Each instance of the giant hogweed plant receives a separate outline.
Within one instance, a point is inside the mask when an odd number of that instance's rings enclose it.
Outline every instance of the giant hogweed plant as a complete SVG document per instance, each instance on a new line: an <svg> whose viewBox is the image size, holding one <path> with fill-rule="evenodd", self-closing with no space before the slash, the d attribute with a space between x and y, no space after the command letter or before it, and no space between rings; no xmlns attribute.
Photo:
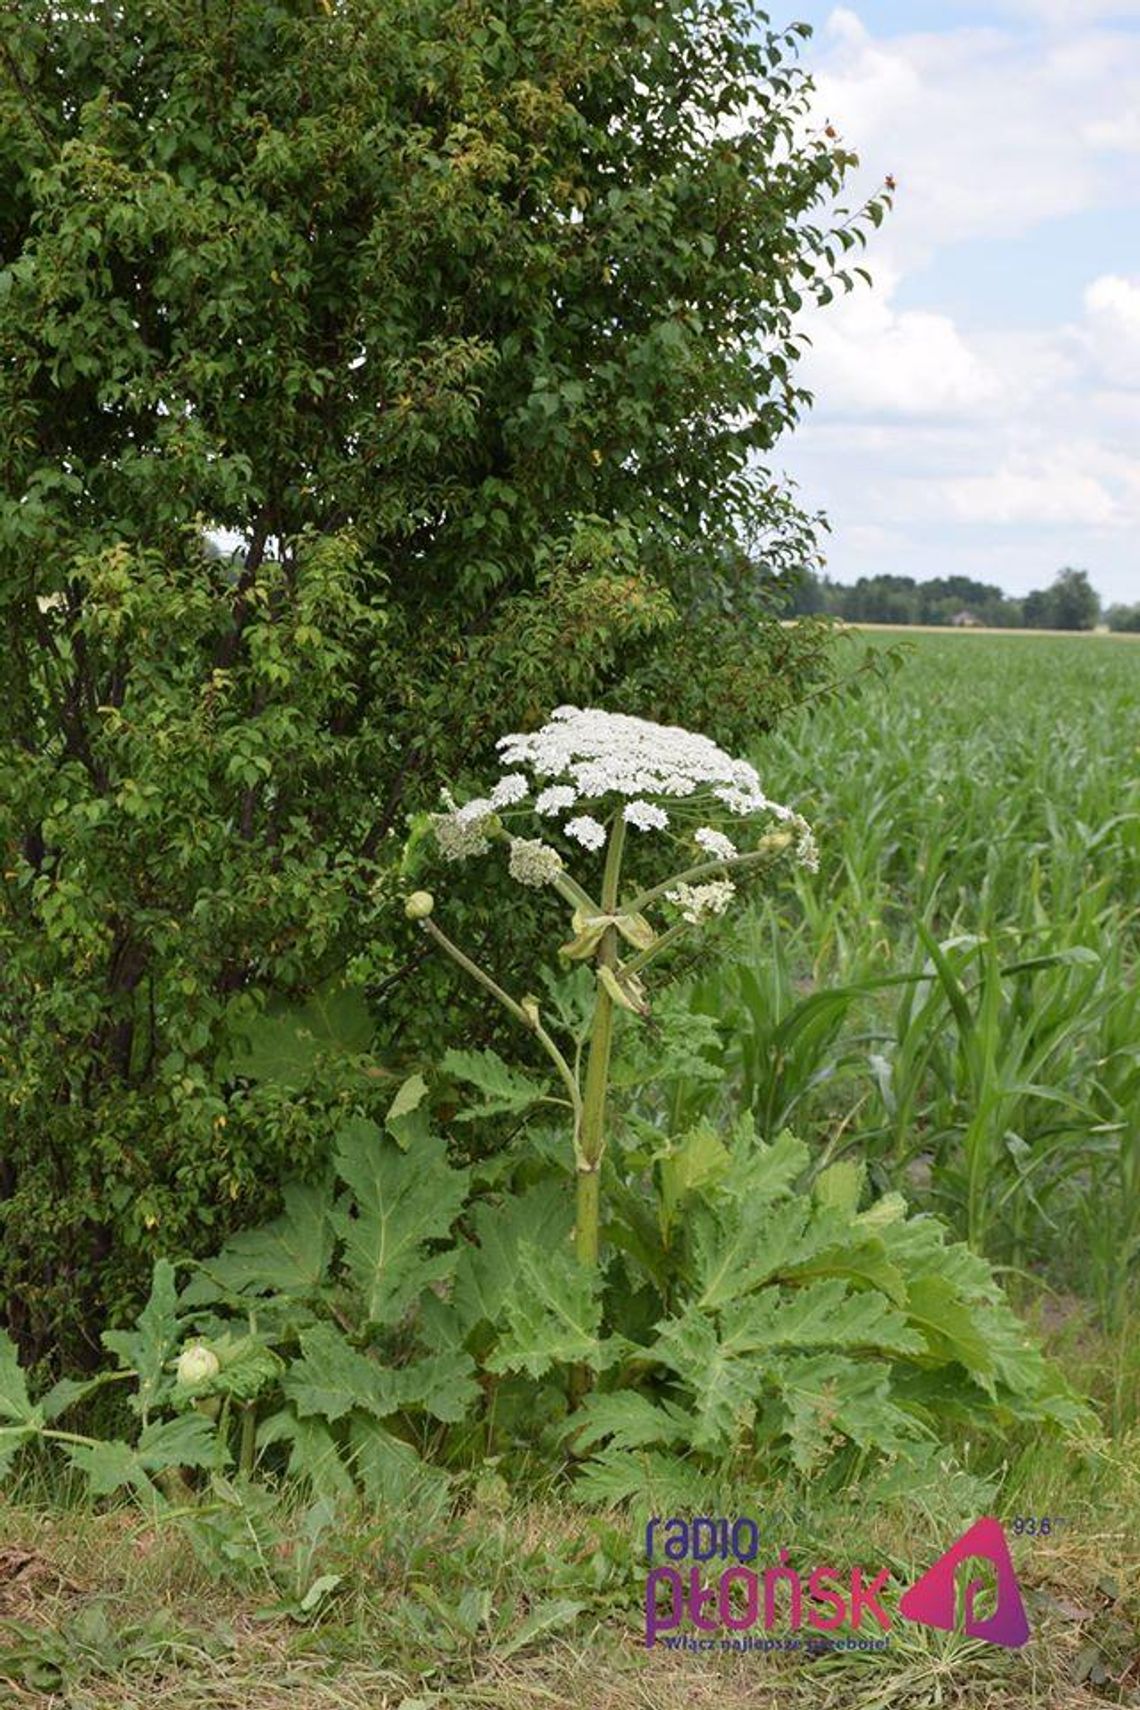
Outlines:
<svg viewBox="0 0 1140 1710"><path fill-rule="evenodd" d="M544 1024L536 996L515 1000L444 933L435 920L431 892L414 892L406 908L433 940L532 1033L552 1063L567 1098L577 1185L576 1252L583 1265L595 1266L599 1255L599 1183L606 1142L606 1112L616 1008L646 1017L649 1013L643 976L653 961L686 934L727 908L735 892L734 874L774 862L787 853L813 867L817 858L810 828L792 809L768 799L750 762L733 759L705 736L602 710L560 707L539 731L503 737L498 744L506 770L488 794L428 820L443 855L454 861L485 853L497 838L509 845L510 874L525 886L550 886L571 906L571 938L559 951L564 960L592 964L595 979L584 1069L580 1049L571 1063ZM680 871L624 897L621 886L627 837L673 833L688 828L692 853ZM514 836L508 826L522 817L544 820L585 851L605 851L597 899L569 871L561 851L543 838ZM741 850L719 825L702 822L728 816L776 822L751 848ZM657 931L644 912L656 904L677 917Z"/></svg>
<svg viewBox="0 0 1140 1710"><path fill-rule="evenodd" d="M326 1180L286 1185L281 1215L195 1263L180 1293L165 1261L137 1330L103 1337L120 1368L92 1381L129 1381L138 1429L103 1446L63 1423L91 1386L63 1386L33 1402L9 1344L0 1340L0 1469L33 1440L59 1449L104 1493L121 1483L152 1492L258 1471L304 1478L322 1496L435 1505L448 1501L448 1475L493 1461L520 1473L558 1458L577 1467L577 1490L595 1502L704 1503L726 1478L847 1477L944 1478L946 1421L1003 1428L1019 1420L1078 1426L1088 1415L1029 1342L985 1262L893 1193L867 1204L862 1166L846 1159L810 1176L810 1150L788 1131L758 1137L751 1120L661 1122L671 1085L718 1075L712 1021L647 988L653 963L728 907L741 874L815 856L809 827L791 810L765 798L754 770L700 737L625 717L563 708L537 733L502 739L505 773L486 795L413 824L407 868L418 880L431 845L450 862L488 857L500 843L520 884L548 886L571 910L563 973L535 978L545 994L514 997L441 929L430 892L412 892L409 915L531 1034L552 1065L548 1080L485 1051L448 1050L433 1077L410 1075L394 1098L384 1127L346 1114ZM695 857L667 876L621 885L631 838L687 840ZM509 1117L515 1133L487 1157L457 1165L456 1124ZM570 870L571 847L602 858L597 895ZM542 837L518 835L526 813L544 821ZM456 1086L475 1088L481 1098L457 1109Z"/></svg>

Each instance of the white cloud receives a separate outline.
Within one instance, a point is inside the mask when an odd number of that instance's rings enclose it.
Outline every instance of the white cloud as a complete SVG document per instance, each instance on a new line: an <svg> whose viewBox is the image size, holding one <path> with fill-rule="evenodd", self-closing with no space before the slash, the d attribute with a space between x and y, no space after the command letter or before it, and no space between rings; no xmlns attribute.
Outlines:
<svg viewBox="0 0 1140 1710"><path fill-rule="evenodd" d="M1019 456L992 473L942 482L941 495L957 521L1005 526L1012 524L1110 526L1121 519L1117 501L1100 479L1072 464L1060 449L1036 461Z"/></svg>
<svg viewBox="0 0 1140 1710"><path fill-rule="evenodd" d="M813 342L800 371L818 404L781 451L806 506L830 513L829 569L842 580L887 571L923 577L961 572L1020 593L1046 585L1062 564L1084 565L1106 601L1140 598L1140 277L1131 277L1140 131L1140 35L1095 25L1094 18L1140 17L1140 3L994 0L1008 28L955 28L874 37L851 4L833 12L808 61L819 91L813 118L831 120L864 161L853 201L893 173L900 182L896 208L871 241L867 259L876 283L803 320ZM1050 282L1051 262L1074 232L1049 224L1079 214L1084 292L1070 263ZM1007 247L990 252L970 294L968 267L980 240ZM939 297L942 258L958 244L945 296Z"/></svg>
<svg viewBox="0 0 1140 1710"><path fill-rule="evenodd" d="M995 401L1001 389L997 378L960 335L951 317L924 311L895 312L890 305L887 285L874 292L858 291L811 321L812 350L804 363L805 384L825 398L830 411L930 416L974 413Z"/></svg>
<svg viewBox="0 0 1140 1710"><path fill-rule="evenodd" d="M1140 387L1140 279L1131 279L1109 274L1098 278L1085 290L1084 303L1089 347L1107 382L1116 387Z"/></svg>
<svg viewBox="0 0 1140 1710"><path fill-rule="evenodd" d="M877 247L895 266L910 267L944 244L973 237L1022 234L1043 220L1117 202L1134 187L1124 144L1131 135L1133 86L1140 90L1140 37L1090 31L1034 44L1016 30L969 28L874 38L851 7L831 12L812 56L818 118L831 120L865 163L858 189L867 194L889 172L899 181L897 204Z"/></svg>

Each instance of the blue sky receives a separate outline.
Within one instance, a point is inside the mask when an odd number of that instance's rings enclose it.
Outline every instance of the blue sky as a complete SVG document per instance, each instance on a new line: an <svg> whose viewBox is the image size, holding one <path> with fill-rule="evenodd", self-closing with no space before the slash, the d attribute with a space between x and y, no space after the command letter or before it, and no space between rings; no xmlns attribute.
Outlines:
<svg viewBox="0 0 1140 1710"><path fill-rule="evenodd" d="M824 508L832 521L828 571L843 582L882 571L916 576L968 573L1017 593L1046 584L1065 563L1085 567L1106 601L1140 601L1140 0L855 0L843 6L796 0L770 9L774 25L803 19L816 29L802 56L817 82L816 117L833 123L863 162L853 190L867 194L890 172L899 181L896 205L865 258L876 283L804 322L814 344L800 371L817 405L778 453L808 509Z"/></svg>

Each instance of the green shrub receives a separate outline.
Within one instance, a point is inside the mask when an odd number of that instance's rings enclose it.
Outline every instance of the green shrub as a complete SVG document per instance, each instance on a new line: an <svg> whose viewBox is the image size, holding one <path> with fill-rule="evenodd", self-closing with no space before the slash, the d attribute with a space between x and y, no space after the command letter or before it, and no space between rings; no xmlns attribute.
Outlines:
<svg viewBox="0 0 1140 1710"><path fill-rule="evenodd" d="M24 1354L59 1364L97 1360L101 1325L126 1311L158 1250L203 1249L254 1216L294 1165L319 1170L344 1109L373 1110L386 1056L483 1025L477 1008L448 975L405 984L419 953L408 928L384 912L408 814L478 763L492 734L569 699L683 718L726 738L761 729L834 675L825 630L784 630L757 601L749 553L777 571L810 558L813 530L764 465L807 399L794 382L793 313L853 281L843 262L885 203L849 219L832 204L853 157L839 142L801 132L807 83L791 62L798 34L774 35L748 0L644 8L641 0L299 4L291 0L119 0L98 8L21 2L8 10L0 92L0 612L8 670L0 708L0 1300ZM287 1078L253 1073L246 1041L269 1017L287 1031ZM333 995L348 1026L323 1056L303 1034L313 994ZM526 916L506 931L482 914L492 945L526 947Z"/></svg>

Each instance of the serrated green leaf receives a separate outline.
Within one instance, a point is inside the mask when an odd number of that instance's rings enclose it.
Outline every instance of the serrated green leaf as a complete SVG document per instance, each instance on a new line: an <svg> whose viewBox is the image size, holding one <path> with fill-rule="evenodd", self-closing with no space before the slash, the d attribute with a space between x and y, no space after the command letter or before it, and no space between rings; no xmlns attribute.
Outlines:
<svg viewBox="0 0 1140 1710"><path fill-rule="evenodd" d="M394 1141L365 1120L355 1120L340 1130L336 1158L337 1172L353 1193L355 1217L338 1208L332 1218L335 1232L343 1240L347 1265L363 1298L369 1322L378 1325L395 1323L428 1284L449 1275L457 1261L454 1249L428 1256L424 1244L450 1236L451 1224L463 1205L468 1173L448 1166L444 1141L438 1136L430 1137L411 1154L403 1154Z"/></svg>
<svg viewBox="0 0 1140 1710"><path fill-rule="evenodd" d="M171 1383L164 1369L176 1347L179 1336L174 1268L166 1259L160 1259L154 1265L150 1296L138 1318L134 1330L103 1332L102 1341L110 1352L117 1354L122 1364L138 1374L138 1390L131 1398L131 1407L144 1417Z"/></svg>
<svg viewBox="0 0 1140 1710"><path fill-rule="evenodd" d="M698 1305L680 1317L665 1321L651 1350L652 1357L677 1373L694 1397L692 1442L693 1448L721 1453L731 1449L752 1422L760 1388L760 1372L756 1361L741 1357L721 1344L714 1320Z"/></svg>
<svg viewBox="0 0 1140 1710"><path fill-rule="evenodd" d="M442 1470L425 1464L410 1446L394 1436L375 1419L357 1412L351 1417L349 1431L349 1457L353 1472L372 1508L385 1516L415 1507L418 1526L424 1529L449 1500L450 1479Z"/></svg>
<svg viewBox="0 0 1140 1710"><path fill-rule="evenodd" d="M307 1299L318 1291L327 1273L332 1251L332 1231L329 1219L329 1194L327 1188L291 1182L283 1188L284 1209L278 1217L262 1227L234 1234L216 1257L200 1264L198 1274L181 1294L182 1306L205 1303L237 1294L283 1294Z"/></svg>
<svg viewBox="0 0 1140 1710"><path fill-rule="evenodd" d="M429 1134L429 1114L424 1102L428 1093L428 1084L422 1074L415 1073L403 1082L387 1112L385 1123L387 1129L404 1151Z"/></svg>
<svg viewBox="0 0 1140 1710"><path fill-rule="evenodd" d="M41 1423L41 1413L31 1402L24 1374L19 1364L16 1347L6 1331L0 1330L0 1418L22 1427L34 1427Z"/></svg>
<svg viewBox="0 0 1140 1710"><path fill-rule="evenodd" d="M678 1141L660 1161L661 1198L660 1221L663 1238L667 1238L675 1222L678 1209L696 1191L722 1180L731 1167L731 1155L711 1122L701 1121Z"/></svg>
<svg viewBox="0 0 1140 1710"><path fill-rule="evenodd" d="M758 1141L744 1134L736 1142L733 1149L734 1168L724 1183L725 1192L738 1200L745 1200L752 1206L772 1204L785 1197L810 1159L810 1149L787 1130L783 1130L771 1144Z"/></svg>
<svg viewBox="0 0 1140 1710"><path fill-rule="evenodd" d="M608 1437L612 1449L638 1449L653 1445L667 1447L691 1441L693 1421L682 1409L671 1403L659 1405L636 1391L617 1391L609 1394L591 1393L563 1427L562 1436L573 1436L577 1450L583 1449Z"/></svg>
<svg viewBox="0 0 1140 1710"><path fill-rule="evenodd" d="M790 1280L800 1280L818 1277L846 1278L862 1285L883 1292L896 1306L905 1307L907 1296L906 1282L902 1273L890 1260L882 1241L872 1238L857 1241L850 1245L844 1244L825 1248L809 1259L786 1268L783 1274Z"/></svg>
<svg viewBox="0 0 1140 1710"><path fill-rule="evenodd" d="M815 1198L820 1205L827 1206L853 1217L856 1213L865 1178L865 1167L860 1161L845 1159L832 1165L820 1173L815 1182L813 1190Z"/></svg>
<svg viewBox="0 0 1140 1710"><path fill-rule="evenodd" d="M1001 1297L1001 1290L988 1262L962 1242L947 1242L947 1227L932 1216L924 1214L889 1223L878 1231L890 1258L909 1281L923 1274L938 1276L964 1299L993 1301Z"/></svg>
<svg viewBox="0 0 1140 1710"><path fill-rule="evenodd" d="M507 1327L486 1364L495 1372L524 1370L534 1379L560 1364L585 1364L600 1370L613 1359L613 1351L600 1341L601 1297L599 1279L594 1269L581 1265L572 1252L543 1252L527 1240L518 1244L516 1277L503 1303Z"/></svg>
<svg viewBox="0 0 1140 1710"><path fill-rule="evenodd" d="M354 1497L356 1493L352 1479L328 1425L319 1417L299 1417L289 1408L281 1411L262 1423L257 1432L258 1449L280 1441L288 1442L291 1446L287 1471L290 1478L307 1480L316 1495L340 1501Z"/></svg>
<svg viewBox="0 0 1140 1710"><path fill-rule="evenodd" d="M85 1380L69 1379L59 1379L41 1399L39 1405L44 1421L49 1424L57 1420L71 1407L110 1381L114 1381L114 1376L105 1372Z"/></svg>
<svg viewBox="0 0 1140 1710"><path fill-rule="evenodd" d="M141 1434L137 1446L137 1457L141 1465L151 1473L173 1466L207 1467L218 1463L218 1441L213 1423L198 1413L192 1412L175 1418L149 1424Z"/></svg>
<svg viewBox="0 0 1140 1710"><path fill-rule="evenodd" d="M573 1196L569 1182L549 1177L518 1194L494 1200L481 1200L475 1205L471 1218L475 1241L460 1248L451 1303L464 1335L482 1320L492 1324L498 1320L506 1297L514 1285L517 1272L517 1254L520 1241L525 1239L545 1251L566 1251L573 1220Z"/></svg>
<svg viewBox="0 0 1140 1710"><path fill-rule="evenodd" d="M828 1278L794 1290L767 1289L730 1303L722 1312L722 1344L732 1352L754 1354L783 1349L839 1348L876 1349L902 1354L922 1353L926 1346L924 1338L884 1296L872 1291L850 1293L843 1278Z"/></svg>
<svg viewBox="0 0 1140 1710"><path fill-rule="evenodd" d="M788 1358L772 1374L788 1412L787 1430L793 1463L807 1474L834 1451L837 1440L845 1438L863 1448L887 1454L903 1452L910 1441L924 1434L916 1421L891 1400L889 1373L881 1364L852 1360L838 1353Z"/></svg>
<svg viewBox="0 0 1140 1710"><path fill-rule="evenodd" d="M626 1450L606 1449L583 1466L575 1483L574 1494L579 1501L602 1507L631 1503L635 1514L650 1513L664 1514L716 1512L710 1497L711 1480L701 1469L672 1454L651 1450L633 1452Z"/></svg>
<svg viewBox="0 0 1140 1710"><path fill-rule="evenodd" d="M1095 1423L1095 1416L1086 1398L1078 1394L1031 1340L1026 1327L1004 1300L974 1307L974 1316L992 1354L1001 1403L1015 1418L1051 1420L1068 1427L1087 1427Z"/></svg>
<svg viewBox="0 0 1140 1710"><path fill-rule="evenodd" d="M957 1294L952 1284L942 1277L931 1275L914 1278L908 1284L907 1314L923 1333L931 1352L940 1359L957 1361L988 1390L992 1390L995 1371L995 1360L981 1324L972 1309Z"/></svg>
<svg viewBox="0 0 1140 1710"><path fill-rule="evenodd" d="M481 1104L457 1113L455 1121L469 1121L495 1114L520 1112L531 1107L548 1093L548 1087L512 1069L493 1050L465 1051L451 1049L445 1052L440 1064L441 1071L463 1082L474 1086L486 1096Z"/></svg>
<svg viewBox="0 0 1140 1710"><path fill-rule="evenodd" d="M397 1375L354 1349L343 1334L331 1325L318 1324L300 1334L301 1357L292 1362L282 1382L282 1389L301 1417L316 1415L333 1423L358 1406L382 1418L399 1410L400 1398Z"/></svg>
<svg viewBox="0 0 1140 1710"><path fill-rule="evenodd" d="M91 1495L109 1495L126 1485L143 1493L152 1492L154 1488L138 1455L124 1441L107 1440L89 1444L66 1443L61 1446L73 1465L86 1476Z"/></svg>
<svg viewBox="0 0 1140 1710"><path fill-rule="evenodd" d="M475 1377L475 1363L467 1352L441 1352L400 1368L395 1375L401 1407L418 1407L443 1423L462 1420L483 1394Z"/></svg>
<svg viewBox="0 0 1140 1710"><path fill-rule="evenodd" d="M834 1246L846 1223L842 1216L813 1206L806 1196L787 1204L737 1202L714 1209L698 1205L691 1219L701 1306L709 1312L798 1265L802 1265Z"/></svg>

